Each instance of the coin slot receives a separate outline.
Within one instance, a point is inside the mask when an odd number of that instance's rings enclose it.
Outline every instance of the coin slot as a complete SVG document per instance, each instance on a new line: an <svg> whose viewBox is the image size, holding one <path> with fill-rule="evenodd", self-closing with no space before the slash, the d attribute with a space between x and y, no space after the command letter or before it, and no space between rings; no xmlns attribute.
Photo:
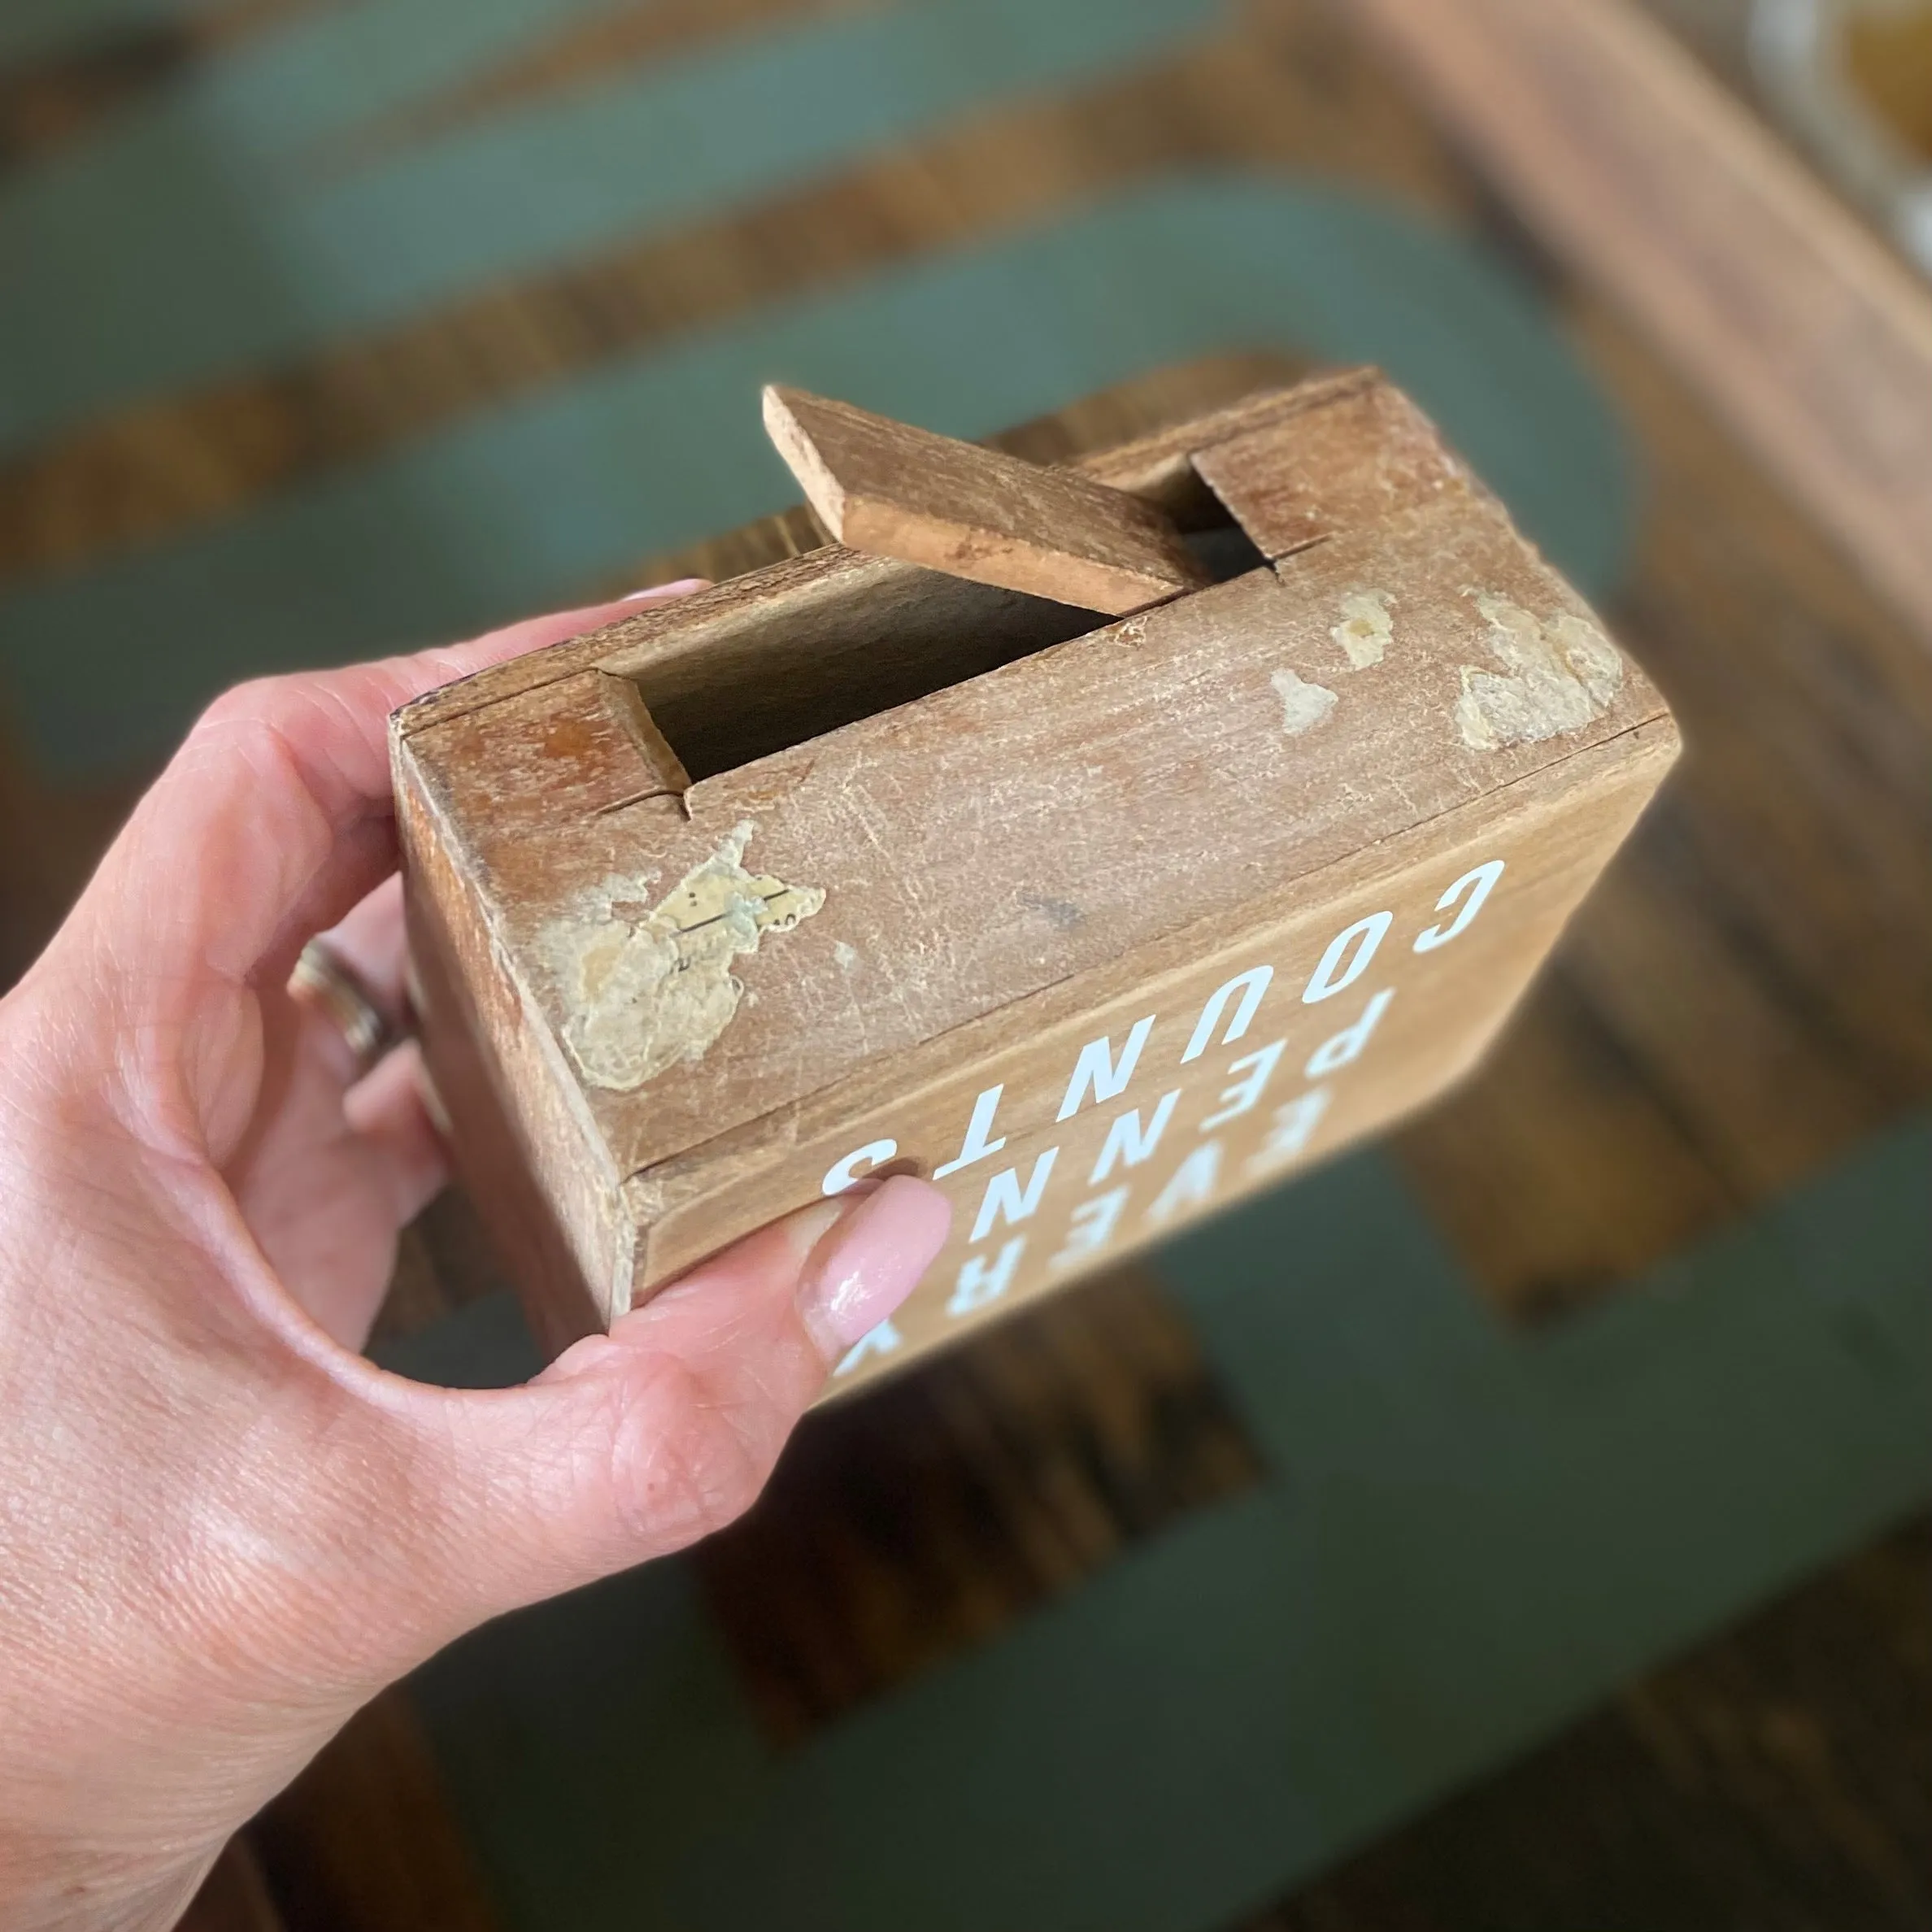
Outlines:
<svg viewBox="0 0 1932 1932"><path fill-rule="evenodd" d="M705 622L706 598L664 611L663 627L647 645L606 659L602 668L629 679L694 782L738 768L1103 628L1110 620L1090 611L897 563L855 557L801 583L795 592L755 603L719 603L715 619ZM1190 501L1187 546L1216 583L1262 566L1266 560L1225 510L1203 491Z"/></svg>

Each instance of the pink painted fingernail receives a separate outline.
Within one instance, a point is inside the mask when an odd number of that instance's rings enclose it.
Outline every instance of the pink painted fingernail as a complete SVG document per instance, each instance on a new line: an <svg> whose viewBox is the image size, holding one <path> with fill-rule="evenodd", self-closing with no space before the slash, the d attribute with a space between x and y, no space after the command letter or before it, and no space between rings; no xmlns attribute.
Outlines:
<svg viewBox="0 0 1932 1932"><path fill-rule="evenodd" d="M951 1206L944 1195L926 1182L904 1175L889 1179L872 1190L825 1236L821 1250L807 1264L799 1285L799 1306L806 1324L829 1359L844 1351L893 1313L908 1297L945 1243L951 1225Z"/></svg>
<svg viewBox="0 0 1932 1932"><path fill-rule="evenodd" d="M622 601L643 602L685 594L711 586L709 580L700 577L686 577L668 583L648 587L629 594Z"/></svg>

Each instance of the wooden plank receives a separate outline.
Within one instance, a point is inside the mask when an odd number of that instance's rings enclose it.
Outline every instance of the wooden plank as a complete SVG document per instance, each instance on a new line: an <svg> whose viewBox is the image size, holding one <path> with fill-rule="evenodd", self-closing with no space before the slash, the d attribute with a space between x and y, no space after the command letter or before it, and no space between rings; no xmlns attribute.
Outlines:
<svg viewBox="0 0 1932 1932"><path fill-rule="evenodd" d="M1163 494L1160 480L1171 473L1178 487L1194 474L1190 456L1181 448L1170 472L1164 433L1232 409L1262 393L1283 389L1310 373L1306 359L1279 351L1236 351L1161 366L985 439L986 445L1036 464L1076 465L1116 487L1145 491L1183 517L1189 506L1178 496ZM625 586L697 577L720 582L827 546L832 538L808 505L800 505L753 524L644 559L623 575ZM1125 473L1117 465L1119 452L1134 449Z"/></svg>
<svg viewBox="0 0 1932 1932"><path fill-rule="evenodd" d="M1393 386L1377 382L1339 404L1302 419L1278 421L1195 453L1193 466L1264 554L1277 559L1390 516L1425 507L1450 490L1466 494L1482 487L1414 402ZM1373 463L1358 460L1364 450L1377 453Z"/></svg>
<svg viewBox="0 0 1932 1932"><path fill-rule="evenodd" d="M1622 0L1473 0L1450 9L1436 0L1361 0L1354 11L1408 66L1473 155L1495 176L1521 217L1630 314L1809 514L1916 626L1922 639L1932 638L1932 290L1656 24Z"/></svg>
<svg viewBox="0 0 1932 1932"><path fill-rule="evenodd" d="M1932 843L1932 665L1908 622L1890 611L1791 497L1725 435L1708 410L1597 307L1577 319L1594 359L1649 451L1651 507L1621 619L1660 681L1694 724L1699 753L1684 772L1682 826L1702 875L1704 916L1747 932L1764 972L1799 989L1839 1055L1886 1103L1887 1119L1932 1093L1932 872L1924 858Z"/></svg>
<svg viewBox="0 0 1932 1932"><path fill-rule="evenodd" d="M746 724L769 713L794 742L846 718L885 708L1080 634L1086 612L833 545L801 548L821 525L807 509L646 562L643 576L723 575L700 566L733 558L744 546L755 572L672 605L648 605L607 628L433 691L396 718L394 728L405 738L593 668L635 680L690 771L715 772L759 755L764 723L747 733ZM1351 370L1260 394L1077 458L1077 467L1099 482L1155 503L1189 528L1219 515L1194 464L1203 446L1287 416L1312 416L1379 378ZM729 690L732 724L720 724L716 696Z"/></svg>
<svg viewBox="0 0 1932 1932"><path fill-rule="evenodd" d="M1147 503L1069 470L1046 468L997 451L916 429L832 399L774 385L764 392L765 427L828 531L850 546L999 588L1121 616L1203 585L1207 581L1169 520Z"/></svg>

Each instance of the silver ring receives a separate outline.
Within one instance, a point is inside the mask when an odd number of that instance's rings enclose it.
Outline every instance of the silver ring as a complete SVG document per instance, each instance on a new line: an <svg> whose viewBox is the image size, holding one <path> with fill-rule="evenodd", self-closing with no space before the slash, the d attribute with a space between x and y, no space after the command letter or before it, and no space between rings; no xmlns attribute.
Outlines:
<svg viewBox="0 0 1932 1932"><path fill-rule="evenodd" d="M354 1058L359 1077L374 1068L396 1040L395 1031L362 980L321 938L315 938L304 946L289 980L290 994L314 1003L336 1028Z"/></svg>

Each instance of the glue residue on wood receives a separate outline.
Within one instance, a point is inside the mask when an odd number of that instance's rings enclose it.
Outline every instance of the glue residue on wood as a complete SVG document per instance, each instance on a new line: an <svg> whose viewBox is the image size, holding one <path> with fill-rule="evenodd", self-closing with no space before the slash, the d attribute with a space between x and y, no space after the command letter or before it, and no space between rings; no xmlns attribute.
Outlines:
<svg viewBox="0 0 1932 1932"><path fill-rule="evenodd" d="M1284 668L1273 672L1270 681L1283 705L1283 729L1287 735L1298 736L1326 723L1339 703L1336 692L1320 685L1305 681L1295 671Z"/></svg>
<svg viewBox="0 0 1932 1932"><path fill-rule="evenodd" d="M1488 646L1505 669L1500 673L1467 665L1460 667L1461 691L1456 713L1461 737L1471 748L1486 751L1542 741L1582 729L1608 711L1625 683L1625 662L1613 645L1588 620L1567 610L1547 623L1508 598L1486 592L1476 597L1477 607L1488 626Z"/></svg>
<svg viewBox="0 0 1932 1932"><path fill-rule="evenodd" d="M1390 594L1379 590L1351 592L1342 603L1342 620L1330 629L1330 636L1347 657L1351 670L1359 671L1381 664L1394 634Z"/></svg>
<svg viewBox="0 0 1932 1932"><path fill-rule="evenodd" d="M587 1081L603 1089L633 1091L677 1064L699 1060L730 1024L745 991L730 968L736 958L756 953L766 933L790 931L823 907L825 893L747 871L742 862L755 826L742 821L707 859L655 905L648 903L648 882L616 876L607 880L572 916L551 924L546 947L565 1003L564 1041Z"/></svg>

